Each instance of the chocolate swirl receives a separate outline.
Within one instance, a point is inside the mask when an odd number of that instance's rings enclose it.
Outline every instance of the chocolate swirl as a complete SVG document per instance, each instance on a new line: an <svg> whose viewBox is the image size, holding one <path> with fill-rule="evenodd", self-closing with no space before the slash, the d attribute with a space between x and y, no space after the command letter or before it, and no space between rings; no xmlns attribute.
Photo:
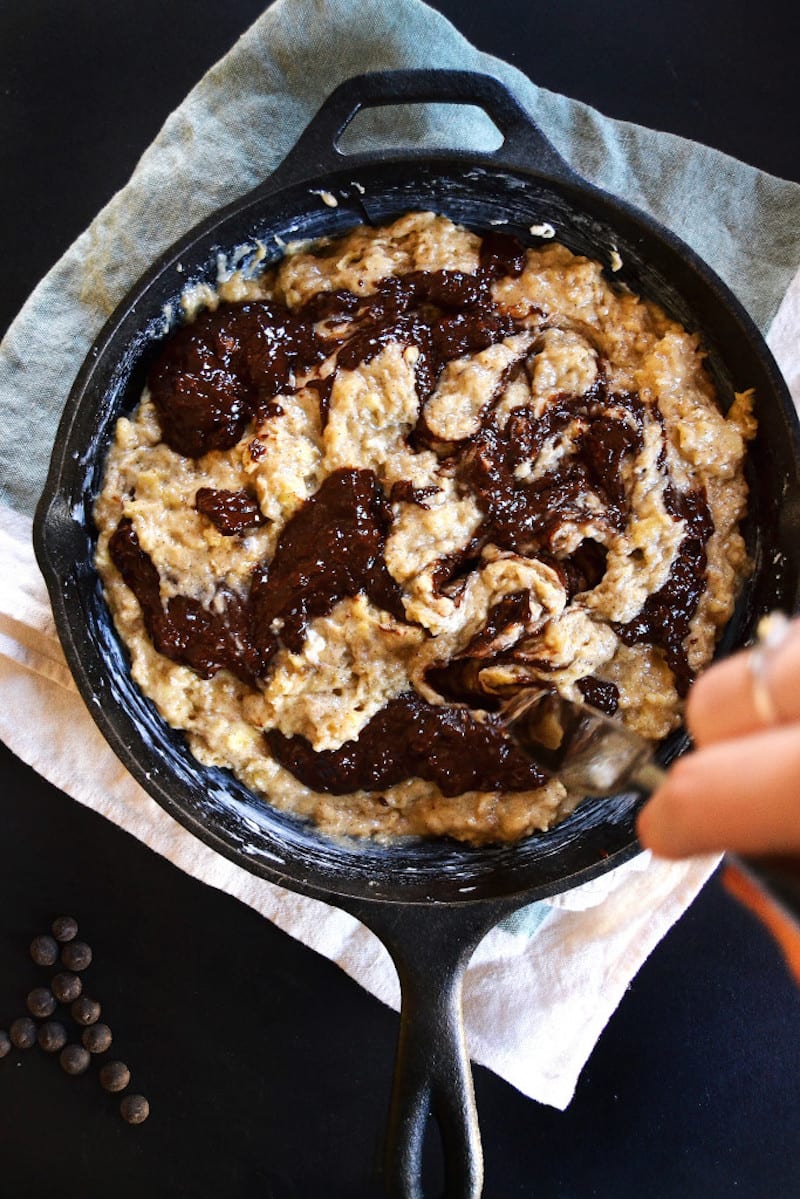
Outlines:
<svg viewBox="0 0 800 1199"><path fill-rule="evenodd" d="M595 383L582 395L561 393L541 412L517 405L502 424L496 412L508 388L533 367L521 358L503 375L472 436L446 445L439 443L426 423L426 406L447 363L488 348L537 324L536 311L522 317L503 309L493 298L491 283L523 273L527 252L515 238L495 232L484 237L477 271L415 271L383 279L367 297L342 289L318 294L297 310L262 301L226 304L203 314L166 340L148 379L165 443L190 459L233 447L255 426L249 448L254 461L263 454L257 427L285 416L278 398L305 386L318 393L320 430L325 429L337 376L370 362L393 342L416 348L414 375L419 409L408 447L430 449L447 461L461 491L474 497L482 521L465 549L441 558L433 573L438 592L456 598L487 547L543 561L555 570L570 597L599 585L607 568L604 539L624 530L630 516L630 466L642 450L645 423L661 416L634 392L609 389L601 358ZM158 652L207 678L224 668L252 687L268 676L280 647L301 653L310 622L331 612L342 599L363 595L399 622L406 621L402 592L386 566L385 547L393 522L392 503L425 507L439 489L395 481L387 498L374 471L349 467L332 472L284 525L271 558L256 565L245 596L221 589L212 611L188 595L162 600L158 570L140 544L130 519L121 520L108 545L112 560L141 605L147 633ZM428 668L426 680L448 703L433 706L411 690L386 704L353 740L335 750L315 751L304 738L266 733L272 755L308 787L337 794L383 790L412 777L430 780L447 796L469 791L516 791L540 787L544 775L521 756L490 717L478 720L462 703L490 711L497 701L485 692L480 673L487 667L531 663L524 639L531 622L530 596L521 590L492 605L484 625L454 659ZM613 627L624 644L646 642L662 649L682 695L692 680L684 644L705 583L706 547L713 525L703 492L679 493L670 482L664 491L667 510L686 530L669 578L633 621ZM195 508L225 536L240 536L266 522L251 493L200 488ZM617 707L616 687L588 677L578 684L586 699L609 712ZM566 526L597 528L568 554L559 551L559 536ZM570 446L545 469L530 470L546 447L562 437ZM325 377L308 378L325 361Z"/></svg>

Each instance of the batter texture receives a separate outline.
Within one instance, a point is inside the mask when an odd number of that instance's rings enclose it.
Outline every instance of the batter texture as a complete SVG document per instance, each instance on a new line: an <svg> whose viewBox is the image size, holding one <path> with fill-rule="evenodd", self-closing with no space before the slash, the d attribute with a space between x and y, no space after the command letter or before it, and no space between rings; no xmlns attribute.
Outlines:
<svg viewBox="0 0 800 1199"><path fill-rule="evenodd" d="M658 742L680 723L680 704L694 675L707 665L749 566L738 524L746 512L745 446L756 430L748 392L722 415L697 340L656 306L607 281L601 265L552 242L529 247L496 230L482 237L434 213L411 213L382 228L358 228L344 237L299 248L252 280L235 273L164 343L136 412L118 421L95 514L99 537L96 561L117 628L130 653L133 677L171 725L184 730L199 761L229 768L270 803L316 821L331 836L447 835L473 842L513 840L557 822L577 801L519 753L497 725L497 705L522 685L545 686L612 711L643 736Z"/></svg>

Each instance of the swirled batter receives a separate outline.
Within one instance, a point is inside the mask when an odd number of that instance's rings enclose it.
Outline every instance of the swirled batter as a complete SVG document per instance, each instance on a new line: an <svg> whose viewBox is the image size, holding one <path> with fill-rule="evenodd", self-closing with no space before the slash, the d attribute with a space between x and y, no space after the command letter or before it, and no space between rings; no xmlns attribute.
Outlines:
<svg viewBox="0 0 800 1199"><path fill-rule="evenodd" d="M211 304L164 341L135 414L119 420L97 506L98 564L116 625L130 652L134 678L171 725L185 730L200 761L229 767L272 804L312 818L333 835L447 834L470 841L512 840L556 822L574 801L506 739L494 715L501 699L523 685L545 685L613 712L654 742L673 730L692 677L708 663L749 565L737 524L746 511L745 442L756 431L746 392L722 415L696 339L656 307L607 282L600 265L553 243L529 248L497 231L482 237L431 213L412 213L383 228L363 228L290 254L255 280L235 275L210 296Z"/></svg>

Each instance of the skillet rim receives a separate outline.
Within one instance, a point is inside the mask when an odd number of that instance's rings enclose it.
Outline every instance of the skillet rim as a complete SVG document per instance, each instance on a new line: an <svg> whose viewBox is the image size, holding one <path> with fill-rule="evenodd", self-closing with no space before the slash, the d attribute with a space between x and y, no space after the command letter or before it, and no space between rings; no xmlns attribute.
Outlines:
<svg viewBox="0 0 800 1199"><path fill-rule="evenodd" d="M51 596L58 633L81 694L112 749L156 801L206 844L256 874L308 894L419 903L471 903L479 899L498 898L498 880L511 880L511 887L501 882L500 897L541 898L594 878L638 853L633 827L635 804L630 796L623 798L621 819L613 824L623 834L582 868L519 884L519 874L528 875L530 866L509 865L508 856L519 859L521 847L549 838L577 817L577 813L549 832L497 850L488 846L494 887L464 885L471 874L464 874L464 855L486 859L488 847L452 846L440 866L449 882L443 898L430 878L418 879L408 873L408 863L391 862L387 872L396 876L388 882L367 878L354 885L353 870L337 871L303 847L291 846L290 860L250 856L231 839L230 828L224 836L192 812L164 786L159 773L141 764L135 749L103 711L70 616L66 584L60 572L66 546L57 544L64 535L67 549L75 541L74 514L64 502L74 453L73 438L82 418L97 414L87 399L94 374L103 361L126 319L178 258L235 219L263 203L274 205L276 200L312 183L335 190L339 175L379 167L425 168L429 172L462 171L464 167L523 176L523 182L577 190L582 198L592 197L641 226L646 235L660 240L697 274L726 312L749 332L748 347L771 382L770 399L778 398L778 409L790 434L796 475L800 451L797 418L781 375L751 318L709 266L677 237L646 214L569 173L569 177L553 177L523 164L502 162L498 155L406 153L394 156L366 155L334 172L285 183L280 170L267 183L208 217L162 254L128 292L96 338L75 381L60 422L46 484L34 521L34 545ZM609 801L588 801L576 811L585 815L592 804L608 808ZM268 805L284 825L295 821ZM358 849L359 866L369 856ZM196 761L198 775L208 770ZM326 848L339 846L324 837ZM797 583L792 607L797 605Z"/></svg>

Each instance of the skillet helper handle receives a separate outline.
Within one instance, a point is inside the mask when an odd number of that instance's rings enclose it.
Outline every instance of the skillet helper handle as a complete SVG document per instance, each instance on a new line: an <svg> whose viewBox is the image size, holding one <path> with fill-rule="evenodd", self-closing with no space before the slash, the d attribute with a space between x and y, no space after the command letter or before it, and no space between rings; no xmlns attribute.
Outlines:
<svg viewBox="0 0 800 1199"><path fill-rule="evenodd" d="M337 146L345 130L360 111L375 107L429 102L471 105L483 109L504 137L503 145L493 153L471 156L505 165L518 165L569 181L579 178L561 157L507 87L494 77L476 72L441 69L409 69L368 73L346 80L331 93L268 183L270 189L300 180L311 180L346 165L353 166L385 159L387 152L394 158L403 157L403 147L387 146L386 151L346 155ZM420 150L411 148L404 150L411 160L418 157Z"/></svg>

